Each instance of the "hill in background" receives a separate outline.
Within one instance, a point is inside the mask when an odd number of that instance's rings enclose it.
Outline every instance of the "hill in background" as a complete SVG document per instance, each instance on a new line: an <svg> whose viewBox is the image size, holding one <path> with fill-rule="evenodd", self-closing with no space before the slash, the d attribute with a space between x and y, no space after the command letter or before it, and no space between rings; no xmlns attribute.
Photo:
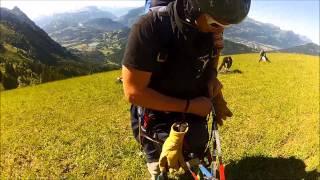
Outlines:
<svg viewBox="0 0 320 180"><path fill-rule="evenodd" d="M140 15L144 14L144 8L142 7L131 9L124 16L107 21L106 20L112 17L106 8L100 8L100 9L91 7L80 11L56 14L45 26L41 25L41 20L39 23L50 36L66 47L83 51L95 51L100 52L105 55L106 59L113 62L118 62L121 60L115 60L114 57L120 57L119 52L125 51L114 47L125 47L124 45L114 44L116 45L109 44L109 48L105 47L101 48L102 44L106 44L106 37L108 37L110 33L114 34L118 32L126 32L129 27L138 19ZM291 31L284 31L273 25L259 22L249 18L248 17L245 21L238 25L231 26L230 28L226 28L224 35L225 41L225 47L224 54L235 54L261 51L259 49L271 50L287 48L292 46L304 44L310 42L310 40L302 36L296 34ZM105 12L105 21L98 23L94 23L89 26L85 24L85 22L98 21ZM91 16L85 16L81 15L85 12ZM103 28L98 27L103 23Z"/></svg>
<svg viewBox="0 0 320 180"><path fill-rule="evenodd" d="M83 17L83 10L73 12L57 14L56 18L52 17L53 19L43 26L44 30L54 39L65 47L73 50L71 51L80 51L95 52L97 56L102 57L100 54L104 55L106 60L119 64L120 64L122 59L124 50L127 40L131 25L144 13L144 8L140 7L131 10L126 14L114 20L107 18L101 18L102 10L95 8L85 8L90 16ZM229 40L225 40L225 47L224 54L235 54L252 52L256 52L257 50L238 43L234 43ZM110 13L103 11L107 14L106 17L111 17ZM39 25L43 24L40 19Z"/></svg>
<svg viewBox="0 0 320 180"><path fill-rule="evenodd" d="M246 18L244 21L237 25L234 25L230 27L225 29L224 36L227 40L237 43L243 44L252 48L260 50L262 48L268 50L277 49L281 49L291 47L298 45L302 45L311 42L311 40L304 36L302 36L291 31L285 31L274 25L267 23L263 23L255 20L251 18ZM118 21L123 24L129 27L135 22L140 15L144 14L144 7L140 7L135 9L130 10L127 14L120 17Z"/></svg>
<svg viewBox="0 0 320 180"><path fill-rule="evenodd" d="M1 31L0 46L0 67L1 81L4 89L8 89L51 81L65 78L93 73L116 68L114 65L109 65L104 62L100 63L82 59L82 53L74 54L50 38L47 33L40 28L23 13L19 8L16 7L12 10L1 8L0 27Z"/></svg>
<svg viewBox="0 0 320 180"><path fill-rule="evenodd" d="M292 31L285 31L274 25L267 23L263 23L255 20L251 18L246 18L244 21L237 25L234 25L229 28L226 28L224 34L225 38L232 41L243 44L256 49L260 49L271 50L287 48L295 46L300 45L306 44L311 42L311 40L303 36L296 34Z"/></svg>
<svg viewBox="0 0 320 180"><path fill-rule="evenodd" d="M51 39L47 34L47 33L40 28L23 13L19 8L15 7L14 9L10 10L5 8L1 8L1 38L1 44L5 43L10 44L15 47L27 53L35 58L41 62L47 64L55 64L61 59L69 59L71 60L76 58L69 52L59 44Z"/></svg>
<svg viewBox="0 0 320 180"><path fill-rule="evenodd" d="M236 43L232 41L230 41L226 39L224 39L224 47L221 53L223 55L228 55L239 54L246 53L257 52L258 50L245 45L240 43Z"/></svg>
<svg viewBox="0 0 320 180"><path fill-rule="evenodd" d="M56 29L55 28L54 26L56 26L56 28L64 28L62 22L69 25L74 25L79 23L77 22L85 21L90 19L99 18L103 18L116 19L117 17L108 11L102 10L94 6L89 6L78 10L62 13L58 13L53 15L40 17L35 20L36 24L37 24L42 28L47 27L47 30L51 31L50 28L54 28L52 30Z"/></svg>
<svg viewBox="0 0 320 180"><path fill-rule="evenodd" d="M282 49L277 52L279 52L296 53L313 55L318 56L320 55L320 46L316 44L312 43L308 43L308 44L297 46L285 49Z"/></svg>
<svg viewBox="0 0 320 180"><path fill-rule="evenodd" d="M128 13L124 15L119 18L119 22L127 26L127 27L131 27L134 23L135 22L137 21L140 16L144 14L144 9L145 11L144 7L138 7L140 8L136 8L128 11Z"/></svg>

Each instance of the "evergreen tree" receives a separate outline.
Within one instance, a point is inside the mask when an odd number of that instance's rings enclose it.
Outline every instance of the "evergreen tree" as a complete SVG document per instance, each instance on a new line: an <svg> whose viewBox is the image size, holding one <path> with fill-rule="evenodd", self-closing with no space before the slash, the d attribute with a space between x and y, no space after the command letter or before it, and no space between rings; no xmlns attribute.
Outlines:
<svg viewBox="0 0 320 180"><path fill-rule="evenodd" d="M5 63L4 70L5 68L5 74L11 76L15 77L16 75L13 65L10 63Z"/></svg>
<svg viewBox="0 0 320 180"><path fill-rule="evenodd" d="M12 76L9 74L7 74L5 73L2 80L3 84L3 87L6 89L13 89L18 87L18 82L16 77Z"/></svg>
<svg viewBox="0 0 320 180"><path fill-rule="evenodd" d="M5 63L4 67L5 71L2 79L3 85L5 89L13 89L18 87L17 75L12 64L10 63Z"/></svg>

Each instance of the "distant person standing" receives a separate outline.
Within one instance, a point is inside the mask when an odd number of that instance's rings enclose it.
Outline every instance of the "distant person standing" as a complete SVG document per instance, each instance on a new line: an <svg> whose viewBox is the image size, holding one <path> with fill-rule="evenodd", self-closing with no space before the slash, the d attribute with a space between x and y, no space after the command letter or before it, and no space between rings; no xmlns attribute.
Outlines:
<svg viewBox="0 0 320 180"><path fill-rule="evenodd" d="M262 49L260 52L260 57L259 62L263 61L267 61L267 62L271 63L271 62L268 58L265 51Z"/></svg>

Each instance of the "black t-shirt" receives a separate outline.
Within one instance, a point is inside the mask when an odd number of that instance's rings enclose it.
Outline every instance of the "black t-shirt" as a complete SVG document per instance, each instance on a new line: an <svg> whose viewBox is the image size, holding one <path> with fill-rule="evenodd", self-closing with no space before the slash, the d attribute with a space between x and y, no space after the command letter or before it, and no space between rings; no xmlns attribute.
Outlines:
<svg viewBox="0 0 320 180"><path fill-rule="evenodd" d="M211 33L203 33L193 28L187 28L184 32L184 34L187 38L175 31L173 32L170 16L155 17L153 13L151 12L143 16L132 26L124 56L123 63L124 66L143 71L151 72L152 74L149 87L163 94L174 97L188 99L207 95L207 78L205 74L209 67L209 61L213 61L213 39Z"/></svg>

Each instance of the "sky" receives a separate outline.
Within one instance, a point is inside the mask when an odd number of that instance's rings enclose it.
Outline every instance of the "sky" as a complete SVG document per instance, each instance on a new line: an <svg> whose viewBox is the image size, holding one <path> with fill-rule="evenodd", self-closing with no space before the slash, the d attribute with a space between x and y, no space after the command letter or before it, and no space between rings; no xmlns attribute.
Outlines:
<svg viewBox="0 0 320 180"><path fill-rule="evenodd" d="M319 0L252 0L251 7L249 14L249 17L262 22L274 24L284 30L291 30L294 32L307 37L315 43L319 44L319 8L320 4ZM0 6L11 9L15 6L17 6L33 20L39 16L68 11L82 8L87 6L110 7L139 7L144 6L145 0L133 0L129 1L119 0L115 1L109 0L93 0L89 1L85 0L21 0L19 1L15 0L0 0Z"/></svg>

